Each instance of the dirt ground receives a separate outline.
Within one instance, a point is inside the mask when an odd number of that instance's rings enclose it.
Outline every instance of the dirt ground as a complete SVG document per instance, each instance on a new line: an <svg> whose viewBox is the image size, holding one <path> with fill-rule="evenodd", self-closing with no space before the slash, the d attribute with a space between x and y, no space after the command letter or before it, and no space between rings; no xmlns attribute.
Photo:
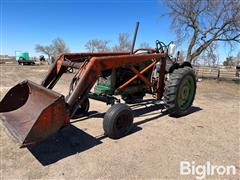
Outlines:
<svg viewBox="0 0 240 180"><path fill-rule="evenodd" d="M212 80L204 80L197 83L197 94L192 108L188 115L180 118L173 118L161 112L161 106L146 103L142 103L131 107L135 113L134 125L130 134L118 140L113 140L103 136L102 121L103 113L110 107L103 103L91 100L89 118L82 118L72 121L71 125L63 129L54 136L41 143L29 148L24 148L20 149L17 144L13 142L3 126L0 126L0 137L1 157L0 172L1 179L112 179L192 179L196 176L184 176L180 175L180 161L195 161L195 164L203 165L208 161L215 165L232 165L236 166L237 174L229 176L208 176L207 179L239 179L240 163L240 144L239 140L240 134L240 85L233 83L223 82L219 82ZM50 66L20 66L13 64L0 65L0 85L1 99L12 86L25 79L29 79L39 84ZM72 74L66 74L60 81L55 90L66 95L68 89L69 80ZM93 114L100 111L102 114Z"/></svg>

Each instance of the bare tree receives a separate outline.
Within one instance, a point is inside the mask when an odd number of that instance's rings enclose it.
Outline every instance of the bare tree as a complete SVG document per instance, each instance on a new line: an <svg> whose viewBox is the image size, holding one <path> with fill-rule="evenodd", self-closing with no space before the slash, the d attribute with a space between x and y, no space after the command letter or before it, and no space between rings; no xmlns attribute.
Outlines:
<svg viewBox="0 0 240 180"><path fill-rule="evenodd" d="M110 42L106 40L102 40L94 39L93 40L89 40L85 45L85 47L88 51L93 52L103 52L110 51L110 49L108 45L109 43Z"/></svg>
<svg viewBox="0 0 240 180"><path fill-rule="evenodd" d="M140 43L140 48L151 48L149 44L145 42L141 42L143 43Z"/></svg>
<svg viewBox="0 0 240 180"><path fill-rule="evenodd" d="M177 35L178 42L183 42L186 38L189 40L189 44L187 52L187 60L190 61L197 57L213 43L221 42L225 42L231 46L240 42L240 0L168 0L164 1L164 2L168 8L170 17L172 17L172 27L175 31Z"/></svg>
<svg viewBox="0 0 240 180"><path fill-rule="evenodd" d="M90 52L98 51L96 49L96 47L97 44L95 40L90 40L85 44L85 48Z"/></svg>
<svg viewBox="0 0 240 180"><path fill-rule="evenodd" d="M69 52L69 50L65 42L62 38L55 38L50 45L46 46L38 44L35 47L36 52L39 52L47 55L48 57L48 61L50 64L52 60L51 58L58 55L58 54L63 53Z"/></svg>
<svg viewBox="0 0 240 180"><path fill-rule="evenodd" d="M37 44L35 48L36 52L42 53L47 55L48 56L48 60L50 60L51 56L55 55L54 54L54 49L53 45L45 46L38 44Z"/></svg>
<svg viewBox="0 0 240 180"><path fill-rule="evenodd" d="M217 47L218 49L218 45L215 43L211 43L213 44L209 45L209 47L202 52L201 55L193 60L193 62L200 59L201 60L203 60L204 64L205 65L212 66L216 66L214 65L218 64L219 60L219 57L217 53L216 52Z"/></svg>
<svg viewBox="0 0 240 180"><path fill-rule="evenodd" d="M56 56L61 53L65 53L69 52L69 48L67 46L65 42L62 38L54 38L56 39L52 40L52 45L54 48L54 55Z"/></svg>
<svg viewBox="0 0 240 180"><path fill-rule="evenodd" d="M210 65L214 66L218 63L219 59L219 57L215 50L219 47L218 46L216 43L211 43L213 44L210 44L208 48L206 50L206 57L208 58L209 64Z"/></svg>
<svg viewBox="0 0 240 180"><path fill-rule="evenodd" d="M119 33L118 42L118 44L113 47L113 51L124 51L129 52L131 49L131 40L129 40L129 34L127 33Z"/></svg>
<svg viewBox="0 0 240 180"><path fill-rule="evenodd" d="M110 51L110 49L108 45L110 41L104 40L98 40L96 48L98 52L103 52Z"/></svg>

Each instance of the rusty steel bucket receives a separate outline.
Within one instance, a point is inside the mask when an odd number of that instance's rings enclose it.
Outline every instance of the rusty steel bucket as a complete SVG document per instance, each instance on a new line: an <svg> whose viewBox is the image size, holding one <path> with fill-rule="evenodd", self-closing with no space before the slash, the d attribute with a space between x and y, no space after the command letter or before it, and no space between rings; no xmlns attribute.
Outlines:
<svg viewBox="0 0 240 180"><path fill-rule="evenodd" d="M38 142L45 139L51 135L55 133L63 126L68 123L68 112L66 108L66 104L63 95L27 80L20 83L13 87L9 91L5 96L0 103L0 118L4 125L15 139L19 142L21 147Z"/></svg>

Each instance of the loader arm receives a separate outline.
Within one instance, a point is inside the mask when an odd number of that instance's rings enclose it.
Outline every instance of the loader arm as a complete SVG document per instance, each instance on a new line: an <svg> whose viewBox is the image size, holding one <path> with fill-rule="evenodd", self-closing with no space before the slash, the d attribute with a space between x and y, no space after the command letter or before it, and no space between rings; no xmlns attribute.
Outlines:
<svg viewBox="0 0 240 180"><path fill-rule="evenodd" d="M103 52L99 53L68 53L60 54L57 59L51 67L46 76L43 80L41 84L43 86L47 88L52 89L56 82L66 70L67 66L68 67L80 68L82 64L83 61L88 58L88 59L92 57L111 56L125 55L129 55L131 53L125 52Z"/></svg>
<svg viewBox="0 0 240 180"><path fill-rule="evenodd" d="M41 85L50 89L54 88L53 87L64 72L66 72L66 68L69 67L82 68L82 75L71 95L69 97L66 103L67 103L70 110L71 111L79 97L81 102L86 96L89 92L101 74L102 71L115 68L122 67L127 67L132 64L140 63L146 61L150 59L154 59L163 60L165 56L165 53L140 54L131 54L128 52L123 52L111 53L105 52L103 53L77 53L73 54L69 53L65 54L61 54L58 59L52 66L50 70L44 80L43 80ZM81 67L84 61L83 58L90 58L87 63L85 67Z"/></svg>

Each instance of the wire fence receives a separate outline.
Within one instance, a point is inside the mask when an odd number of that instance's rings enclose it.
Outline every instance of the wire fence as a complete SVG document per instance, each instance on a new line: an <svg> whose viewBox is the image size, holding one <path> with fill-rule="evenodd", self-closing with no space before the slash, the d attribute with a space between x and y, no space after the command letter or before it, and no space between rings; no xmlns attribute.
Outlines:
<svg viewBox="0 0 240 180"><path fill-rule="evenodd" d="M240 70L235 67L218 66L218 67L200 66L196 66L194 67L198 78L209 78L221 80L227 80L240 81Z"/></svg>

